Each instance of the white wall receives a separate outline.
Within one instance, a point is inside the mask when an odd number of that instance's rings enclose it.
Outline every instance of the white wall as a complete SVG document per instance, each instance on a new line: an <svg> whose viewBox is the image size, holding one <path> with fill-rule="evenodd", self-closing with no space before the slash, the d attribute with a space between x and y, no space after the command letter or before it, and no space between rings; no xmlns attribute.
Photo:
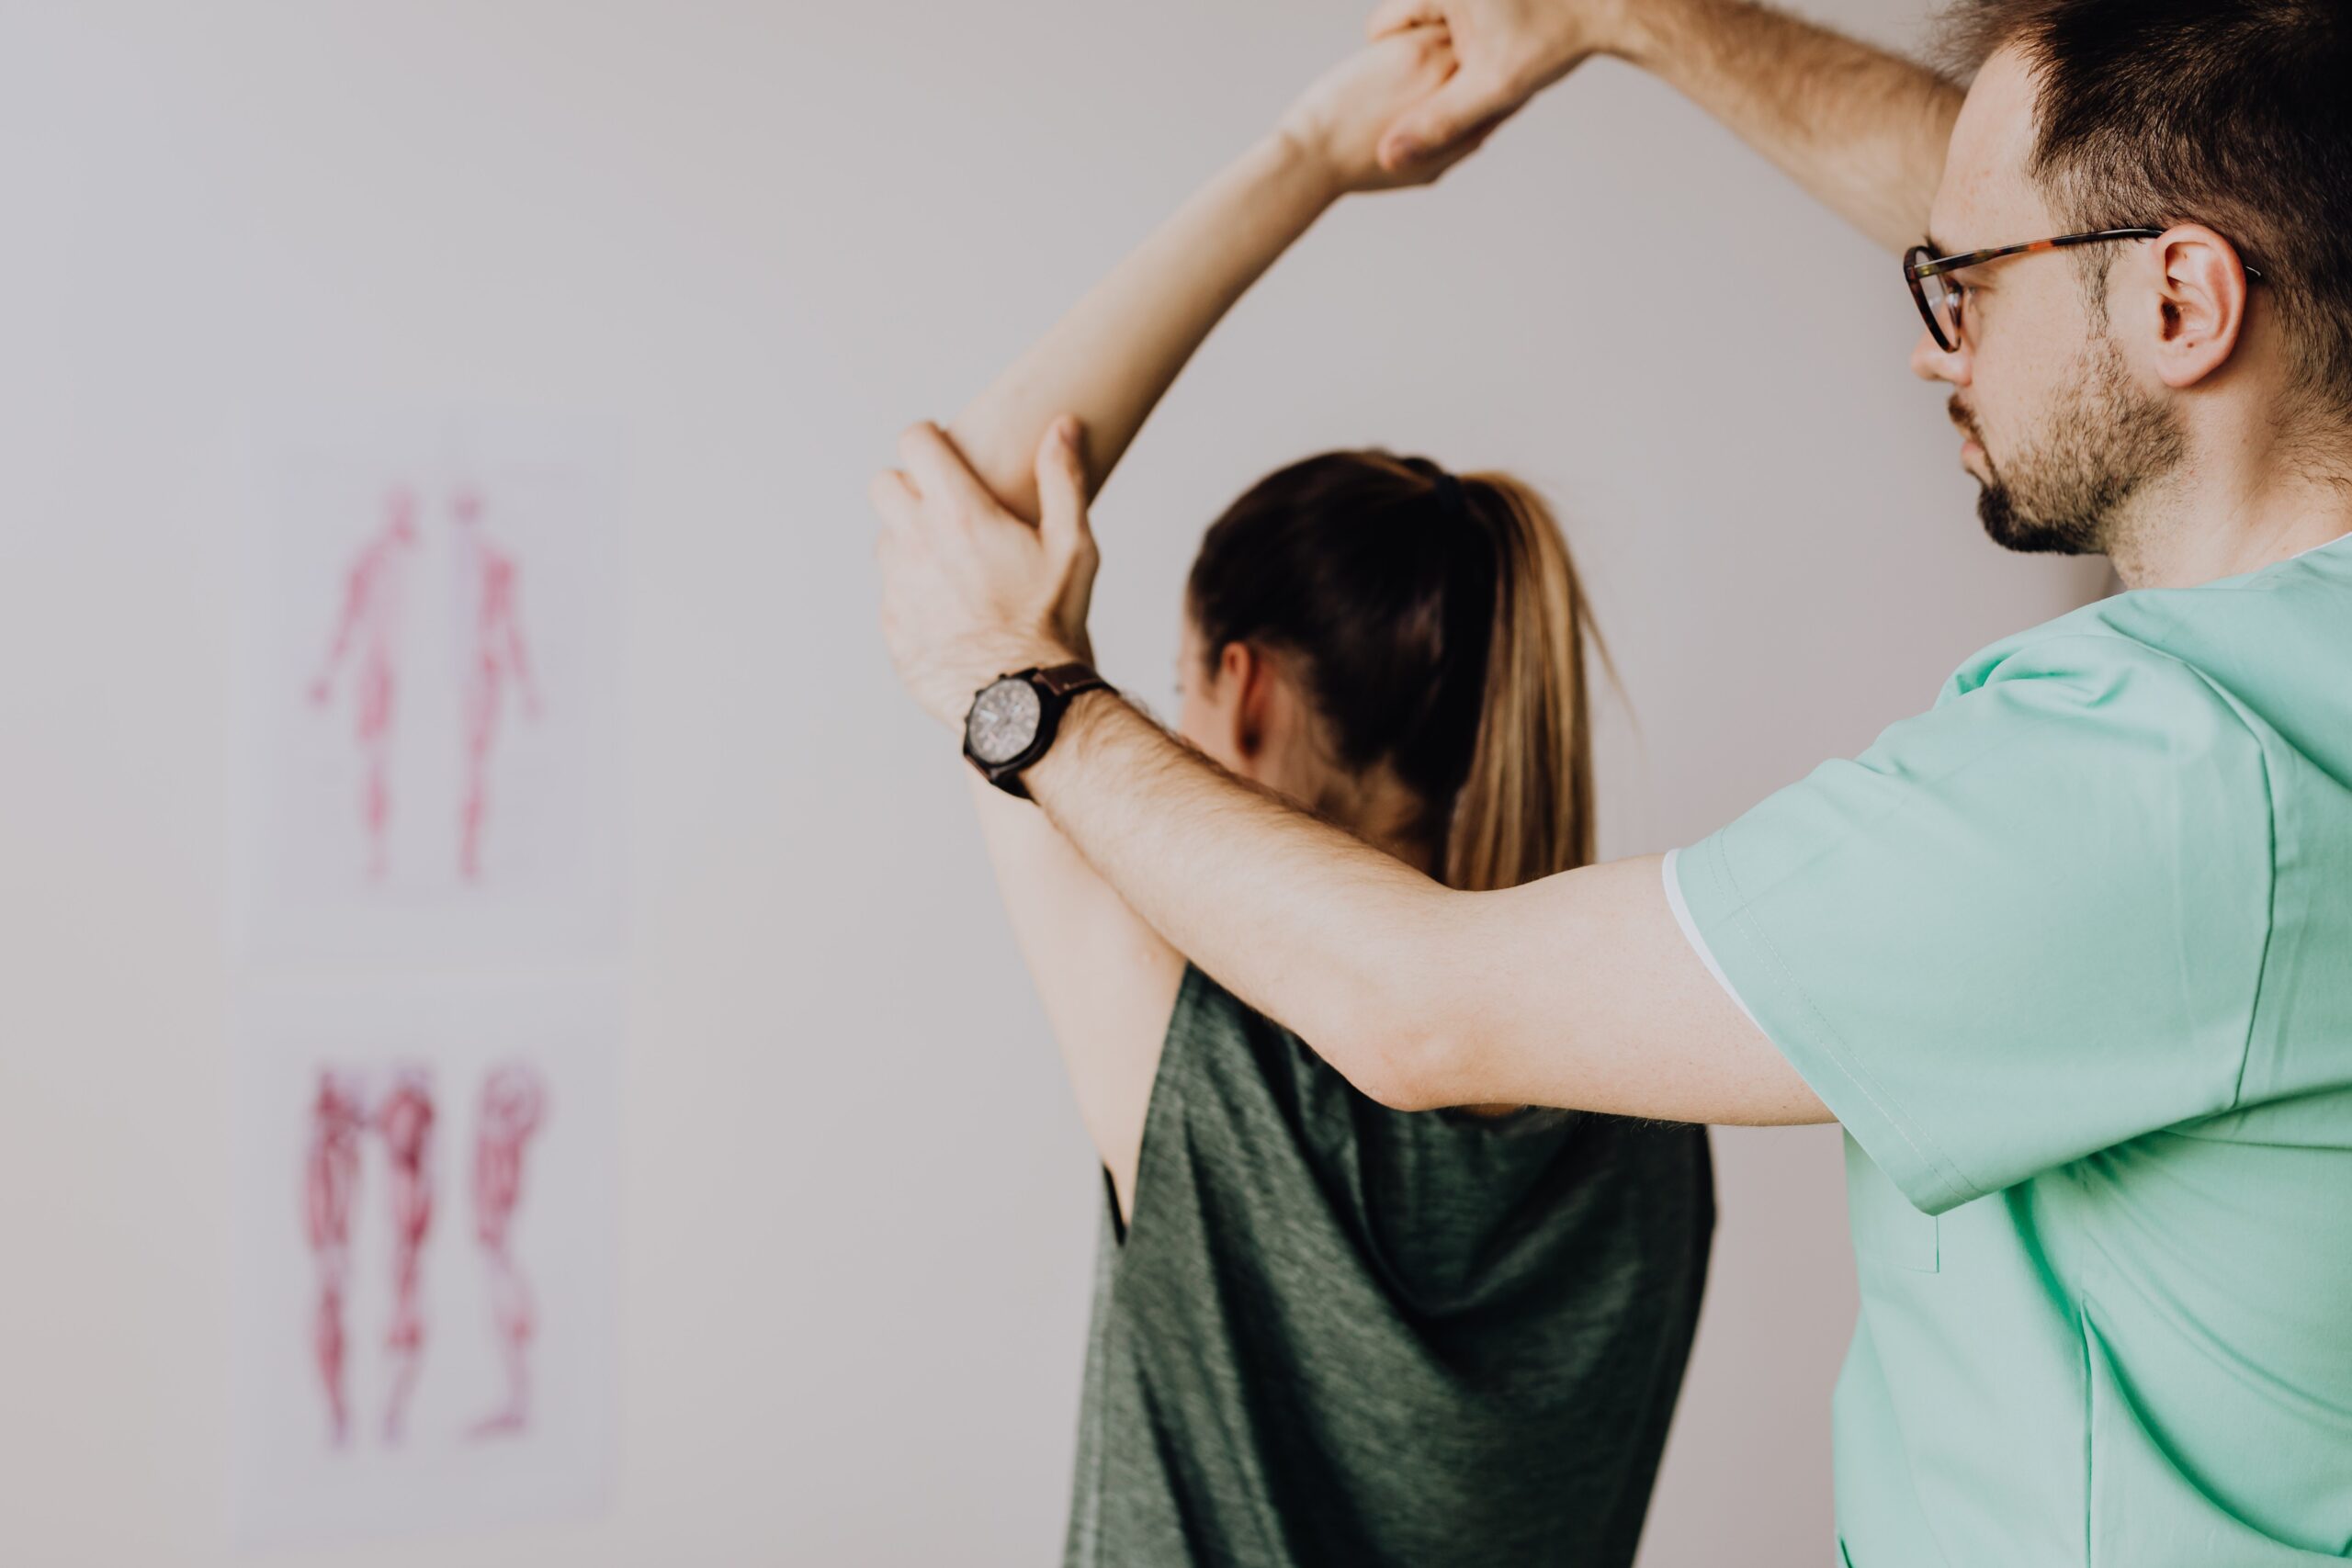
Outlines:
<svg viewBox="0 0 2352 1568"><path fill-rule="evenodd" d="M290 1563L1041 1563L1058 1552L1097 1184L968 827L954 747L898 695L874 630L864 481L908 418L946 414L1359 32L1356 0L1170 5L449 0L343 5L17 0L0 25L0 1559L38 1564L225 1562L229 964L221 947L238 443L275 407L463 406L587 414L627 431L635 905L624 1111L624 1450L611 1510L561 1529L273 1559ZM1628 853L1685 841L1912 709L1972 648L2097 592L2096 567L2002 557L1981 537L1938 395L1904 368L1917 322L1894 266L1656 83L1604 62L1561 87L1436 190L1350 203L1275 272L1213 342L1103 498L1098 640L1113 678L1165 697L1180 577L1203 523L1264 468L1327 445L1375 442L1531 476L1564 506L1641 724L1604 737L1604 848ZM1647 1562L1815 1563L1828 1548L1827 1393L1853 1308L1834 1132L1719 1134L1722 1220L1709 1309L1651 1522ZM1897 42L1919 34L1916 0L1838 0L1833 18Z"/></svg>

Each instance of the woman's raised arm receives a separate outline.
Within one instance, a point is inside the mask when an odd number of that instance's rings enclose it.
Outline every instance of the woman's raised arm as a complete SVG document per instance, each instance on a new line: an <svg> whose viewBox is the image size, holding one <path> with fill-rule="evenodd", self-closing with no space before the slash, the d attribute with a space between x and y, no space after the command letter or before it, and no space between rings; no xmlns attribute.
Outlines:
<svg viewBox="0 0 2352 1568"><path fill-rule="evenodd" d="M1086 494L1092 496L1198 345L1257 278L1340 197L1351 191L1430 182L1453 160L1399 177L1380 169L1375 151L1383 130L1405 107L1439 87L1453 67L1443 28L1421 28L1379 41L1317 81L1268 135L1201 189L946 427L978 476L1015 513L1034 523L1040 515L1035 463L1048 425L1062 413L1077 413L1085 427ZM1152 1085L1184 959L1125 906L1040 813L975 777L972 785L1003 901L1123 1214L1128 1211Z"/></svg>
<svg viewBox="0 0 2352 1568"><path fill-rule="evenodd" d="M1419 28L1378 41L1319 79L1282 118L1274 129L1191 197L945 428L972 468L1012 512L1035 520L1035 453L1052 418L1075 412L1086 424L1089 494L1099 489L1149 413L1210 332L1257 279L1340 197L1351 192L1430 183L1475 148L1472 142L1443 162L1399 176L1380 168L1375 149L1389 119L1442 85L1454 67L1443 28Z"/></svg>

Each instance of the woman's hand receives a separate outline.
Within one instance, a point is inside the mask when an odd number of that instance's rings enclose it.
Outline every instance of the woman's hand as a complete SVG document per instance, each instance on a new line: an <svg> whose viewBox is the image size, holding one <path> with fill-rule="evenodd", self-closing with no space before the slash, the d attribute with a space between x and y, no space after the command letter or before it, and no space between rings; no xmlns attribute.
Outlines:
<svg viewBox="0 0 2352 1568"><path fill-rule="evenodd" d="M1500 115L1456 140L1442 154L1418 160L1399 170L1384 169L1378 157L1383 135L1399 119L1440 92L1455 73L1457 63L1447 28L1436 25L1404 28L1382 38L1325 74L1307 89L1278 122L1277 133L1313 160L1339 192L1347 193L1429 184L1474 150L1506 115Z"/></svg>
<svg viewBox="0 0 2352 1568"><path fill-rule="evenodd" d="M1067 415L1049 425L1037 451L1035 467L1043 516L1035 526L1011 512L979 480L947 437L930 423L912 426L900 437L899 456L906 468L878 474L868 493L883 525L876 547L883 577L882 622L895 665L909 692L936 718L959 726L978 691L999 677L1025 668L1091 660L1086 622L1098 558L1086 509L1080 423Z"/></svg>

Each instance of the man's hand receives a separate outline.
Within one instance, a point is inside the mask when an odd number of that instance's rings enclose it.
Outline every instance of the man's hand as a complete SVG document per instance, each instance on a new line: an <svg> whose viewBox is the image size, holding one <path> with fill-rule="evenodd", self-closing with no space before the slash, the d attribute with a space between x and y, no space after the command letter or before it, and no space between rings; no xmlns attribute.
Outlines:
<svg viewBox="0 0 2352 1568"><path fill-rule="evenodd" d="M1385 0L1367 24L1374 39L1434 25L1446 28L1458 69L1435 93L1392 121L1378 143L1378 162L1383 168L1399 173L1444 164L1465 152L1484 133L1591 55L1616 46L1623 34L1628 0Z"/></svg>
<svg viewBox="0 0 2352 1568"><path fill-rule="evenodd" d="M1380 138L1381 166L1399 173L1442 162L1596 52L1615 55L1659 77L1714 117L1869 236L1897 254L1917 242L1928 220L1963 91L1929 68L1753 0L1384 0L1367 26L1373 39L1442 25L1458 68L1435 93L1400 115Z"/></svg>
<svg viewBox="0 0 2352 1568"><path fill-rule="evenodd" d="M1429 184L1477 148L1503 117L1499 115L1457 137L1442 154L1415 161L1408 165L1385 165L1379 154L1385 132L1407 112L1442 92L1456 73L1457 62L1445 28L1407 25L1392 30L1318 78L1285 113L1276 128L1279 134L1315 161L1334 193L1342 194Z"/></svg>
<svg viewBox="0 0 2352 1568"><path fill-rule="evenodd" d="M950 726L960 726L977 692L1001 675L1033 666L1091 660L1085 623L1098 558L1086 512L1080 423L1068 415L1049 424L1035 461L1043 517L1035 527L1006 509L978 479L946 436L929 422L912 426L899 439L900 468L877 474L868 492L883 525L876 548L883 577L882 624L892 659L903 683L928 712Z"/></svg>

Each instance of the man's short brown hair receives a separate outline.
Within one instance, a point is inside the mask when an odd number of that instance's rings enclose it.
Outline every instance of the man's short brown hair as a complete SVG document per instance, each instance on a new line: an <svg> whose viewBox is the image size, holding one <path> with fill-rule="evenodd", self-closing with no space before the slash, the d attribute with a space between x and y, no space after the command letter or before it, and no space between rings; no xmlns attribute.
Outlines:
<svg viewBox="0 0 2352 1568"><path fill-rule="evenodd" d="M2031 164L2068 226L2081 229L2203 222L2228 237L2274 293L2294 376L2317 410L2352 423L2352 0L1959 0L1945 15L1944 62L1965 76L1998 49L2019 48L2038 81L2038 136Z"/></svg>

